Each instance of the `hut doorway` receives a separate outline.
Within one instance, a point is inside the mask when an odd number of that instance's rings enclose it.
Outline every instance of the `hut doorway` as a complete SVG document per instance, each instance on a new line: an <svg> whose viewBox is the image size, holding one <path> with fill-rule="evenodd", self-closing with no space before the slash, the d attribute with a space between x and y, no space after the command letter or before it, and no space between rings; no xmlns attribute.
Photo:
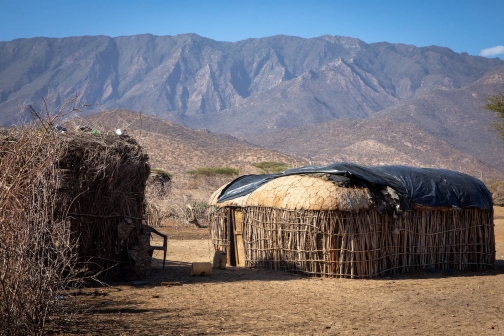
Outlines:
<svg viewBox="0 0 504 336"><path fill-rule="evenodd" d="M243 212L238 208L230 208L229 211L228 229L229 235L230 249L227 254L228 261L227 259L228 264L232 266L245 267L245 251L243 239Z"/></svg>

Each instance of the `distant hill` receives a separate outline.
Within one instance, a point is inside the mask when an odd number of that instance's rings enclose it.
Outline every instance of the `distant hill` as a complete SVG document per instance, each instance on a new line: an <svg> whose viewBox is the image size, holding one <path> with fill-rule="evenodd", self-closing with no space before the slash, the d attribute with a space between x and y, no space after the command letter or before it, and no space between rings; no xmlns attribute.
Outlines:
<svg viewBox="0 0 504 336"><path fill-rule="evenodd" d="M504 171L504 141L498 138L495 131L491 128L491 124L494 120L494 114L483 109L486 97L504 91L504 66L494 71L475 82L461 89L447 89L437 90L386 109L375 115L372 119L383 118L403 123L410 123L452 146L462 152L489 163Z"/></svg>
<svg viewBox="0 0 504 336"><path fill-rule="evenodd" d="M440 88L452 89L463 87L504 65L504 61L456 53L446 48L432 46L419 48L409 45L386 43L367 44L355 38L327 35L309 39L282 35L236 42L219 42L193 34L173 36L136 35L112 38L105 36L19 39L0 43L0 123L9 124L18 107L28 103L40 104L40 97L53 94L57 105L78 91L84 91L83 100L92 105L95 112L118 108L138 110L195 128L205 127L213 131L240 135L261 133L273 129L289 128L324 122L342 117L365 118L381 110Z"/></svg>
<svg viewBox="0 0 504 336"><path fill-rule="evenodd" d="M280 161L289 165L300 166L304 165L308 162L301 159L271 150L265 149L228 135L211 133L207 130L195 130L148 115L136 113L124 110L118 110L99 113L69 121L66 125L84 125L106 131L120 129L126 134L133 136L144 146L149 155L149 162L152 167L162 168L177 175L184 175L187 171L204 167L231 167L240 169L240 174L250 174L260 172L251 164L266 161Z"/></svg>
<svg viewBox="0 0 504 336"><path fill-rule="evenodd" d="M504 90L504 66L462 89L442 89L433 91L386 109L365 120L340 119L321 124L269 132L264 134L248 136L248 140L259 145L295 155L301 155L317 163L340 161L348 161L374 165L381 164L404 164L418 166L439 167L462 171L480 177L491 179L502 179L504 175L504 143L489 126L494 116L482 108L485 97Z"/></svg>
<svg viewBox="0 0 504 336"><path fill-rule="evenodd" d="M495 179L504 179L504 172L497 167L458 150L454 147L412 124L400 123L384 118L377 118L373 120L339 120L294 129L282 130L258 136L249 137L250 141L269 148L273 148L295 155L302 155L314 165L323 165L333 162L344 161L357 163L365 165L387 165L396 164L423 167L442 168L465 172L474 176Z"/></svg>

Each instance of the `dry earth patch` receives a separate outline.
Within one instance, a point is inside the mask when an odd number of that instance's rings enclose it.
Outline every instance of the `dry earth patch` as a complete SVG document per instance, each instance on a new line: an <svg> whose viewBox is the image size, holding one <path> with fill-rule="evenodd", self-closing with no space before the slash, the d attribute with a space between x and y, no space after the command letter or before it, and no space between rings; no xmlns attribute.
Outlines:
<svg viewBox="0 0 504 336"><path fill-rule="evenodd" d="M91 306L89 311L77 317L77 323L64 329L53 331L58 334L110 335L366 335L500 335L504 334L504 292L501 287L504 282L504 207L495 207L497 261L495 270L484 272L422 272L363 280L314 278L276 271L229 267L225 270L215 270L211 277L190 277L190 263L194 261L209 261L211 253L207 229L198 229L173 223L161 229L169 235L169 261L165 270L161 270L161 259L154 260L155 272L146 285L136 287L129 284L110 284L110 287L84 289L79 297ZM164 287L159 285L163 281L179 281L183 286Z"/></svg>

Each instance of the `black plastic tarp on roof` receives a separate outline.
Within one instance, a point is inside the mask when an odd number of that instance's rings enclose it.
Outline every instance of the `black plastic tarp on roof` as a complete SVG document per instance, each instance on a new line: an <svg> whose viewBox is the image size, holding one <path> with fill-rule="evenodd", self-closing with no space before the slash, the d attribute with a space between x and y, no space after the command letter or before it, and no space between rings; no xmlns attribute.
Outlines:
<svg viewBox="0 0 504 336"><path fill-rule="evenodd" d="M458 172L442 169L419 168L404 166L382 166L366 167L349 163L335 163L324 167L307 166L288 170L278 174L256 175L246 175L233 180L222 192L218 199L219 203L250 194L262 185L278 177L291 175L323 173L348 177L353 180L357 180L368 186L392 187L400 198L402 207L406 209L412 209L415 203L431 206L436 206L465 208L469 207L492 210L492 197L485 185L479 180L469 175ZM370 188L373 193L376 188Z"/></svg>

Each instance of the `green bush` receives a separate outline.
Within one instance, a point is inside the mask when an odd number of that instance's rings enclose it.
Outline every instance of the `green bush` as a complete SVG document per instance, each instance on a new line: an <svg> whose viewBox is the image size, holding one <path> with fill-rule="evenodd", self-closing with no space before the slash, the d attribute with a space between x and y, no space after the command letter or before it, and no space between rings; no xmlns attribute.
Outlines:
<svg viewBox="0 0 504 336"><path fill-rule="evenodd" d="M235 168L227 167L201 167L203 168L199 168L192 170L188 171L187 173L196 177L200 177L204 176L208 177L221 175L226 176L234 176L239 174L239 169Z"/></svg>
<svg viewBox="0 0 504 336"><path fill-rule="evenodd" d="M255 167L260 169L260 173L279 173L284 171L288 169L288 165L282 162L270 161L264 161L262 162L251 164Z"/></svg>
<svg viewBox="0 0 504 336"><path fill-rule="evenodd" d="M151 174L159 175L162 176L166 176L170 179L172 179L173 175L165 170L164 170L160 168L151 168L150 170Z"/></svg>

